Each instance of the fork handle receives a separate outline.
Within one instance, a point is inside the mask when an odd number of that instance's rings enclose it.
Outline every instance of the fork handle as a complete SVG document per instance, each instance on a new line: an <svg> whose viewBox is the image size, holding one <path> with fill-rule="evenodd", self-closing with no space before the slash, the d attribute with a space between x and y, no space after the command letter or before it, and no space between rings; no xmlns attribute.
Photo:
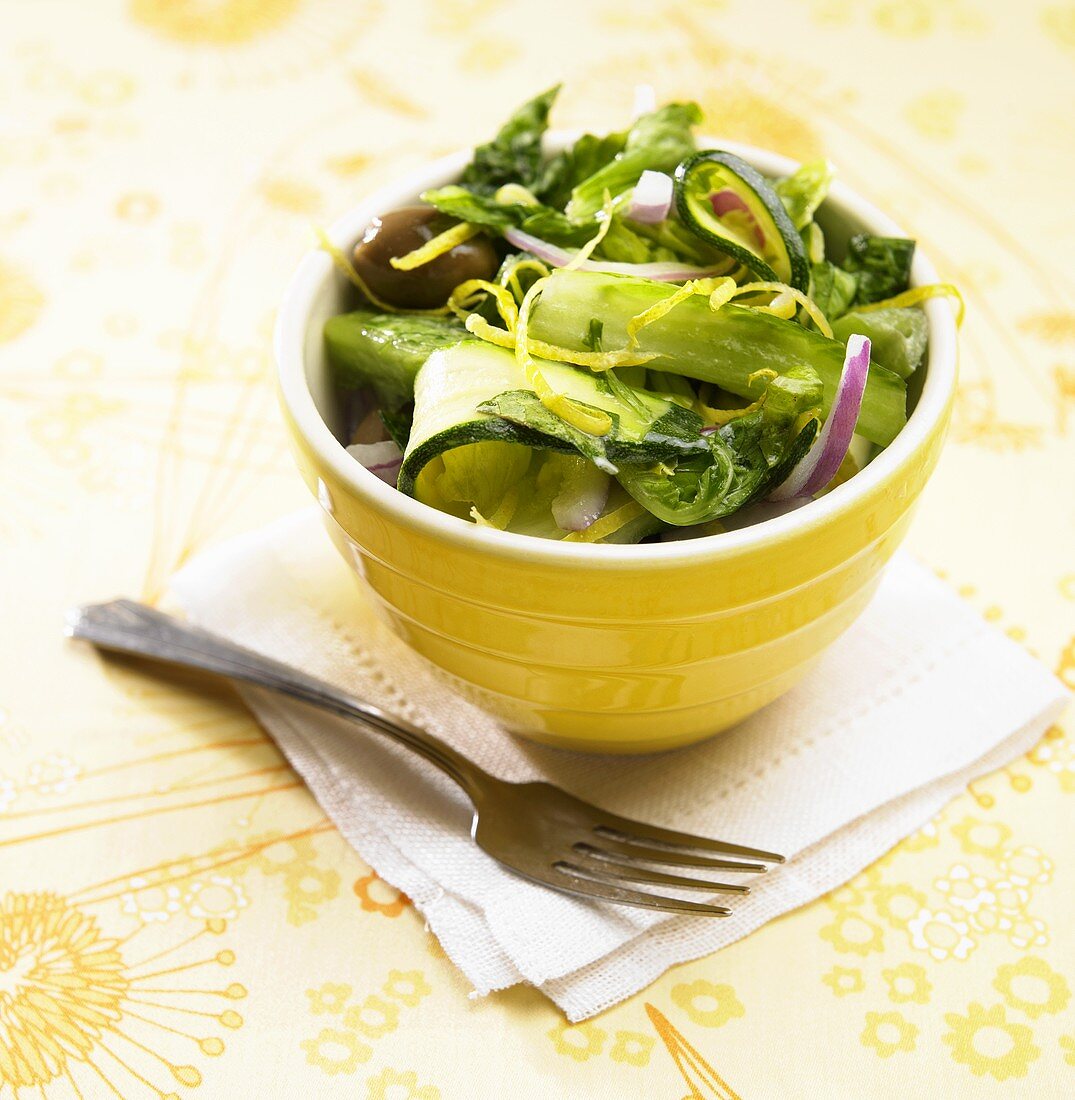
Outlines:
<svg viewBox="0 0 1075 1100"><path fill-rule="evenodd" d="M68 615L67 634L88 640L100 648L139 656L166 663L194 668L264 687L343 717L356 720L423 756L458 783L473 801L477 786L479 768L442 740L402 718L390 714L322 680L135 601L120 599L108 603L82 606Z"/></svg>

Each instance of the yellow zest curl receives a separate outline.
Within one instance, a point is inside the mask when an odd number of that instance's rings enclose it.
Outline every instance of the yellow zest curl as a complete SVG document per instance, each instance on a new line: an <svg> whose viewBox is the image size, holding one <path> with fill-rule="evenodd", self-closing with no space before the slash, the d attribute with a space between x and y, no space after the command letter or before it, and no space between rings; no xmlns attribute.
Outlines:
<svg viewBox="0 0 1075 1100"><path fill-rule="evenodd" d="M761 281L747 283L739 287L733 296L738 297L748 294L771 292L776 296L768 305L753 307L766 312L770 312L789 319L794 315L796 305L801 306L823 335L830 339L834 338L832 329L823 313L809 297L797 289L780 282L772 281ZM791 307L788 313L789 302Z"/></svg>
<svg viewBox="0 0 1075 1100"><path fill-rule="evenodd" d="M595 352L578 351L530 339L527 343L529 353L540 358L567 363L597 372L628 366L640 366L656 357L656 353L634 353L625 351ZM465 326L472 335L485 341L513 351L517 341L514 334L489 323L486 319L477 314L471 313L465 317Z"/></svg>
<svg viewBox="0 0 1075 1100"><path fill-rule="evenodd" d="M521 300L524 293L518 278L519 271L535 271L540 278L550 275L550 268L541 261L535 258L526 258L515 261L502 272L499 280L501 284L509 288L516 298Z"/></svg>
<svg viewBox="0 0 1075 1100"><path fill-rule="evenodd" d="M603 217L600 225L595 235L581 247L571 260L561 270L570 271L577 268L588 259L604 238L610 227L614 209L611 197L607 189L604 194Z"/></svg>
<svg viewBox="0 0 1075 1100"><path fill-rule="evenodd" d="M938 283L910 289L888 299L854 307L853 312L857 313L870 312L886 308L897 308L913 306L932 298L946 296L954 298L957 304L956 325L961 326L965 313L965 303L961 293L957 287L948 283Z"/></svg>
<svg viewBox="0 0 1075 1100"><path fill-rule="evenodd" d="M613 534L630 522L645 514L645 508L637 502L632 500L608 514L599 518L586 529L568 534L560 541L591 543L599 541Z"/></svg>
<svg viewBox="0 0 1075 1100"><path fill-rule="evenodd" d="M394 269L405 271L410 271L429 263L471 238L481 231L480 226L464 222L455 225L434 237L419 247L400 257L392 257L389 262Z"/></svg>
<svg viewBox="0 0 1075 1100"><path fill-rule="evenodd" d="M468 332L480 339L506 349L515 351L515 338L513 334L491 324L487 320L476 313L472 313L466 317L464 324Z"/></svg>
<svg viewBox="0 0 1075 1100"><path fill-rule="evenodd" d="M627 348L638 348L638 332L645 327L663 317L681 303L696 294L696 281L687 281L668 297L660 300L642 312L632 317L627 323L626 330L628 343Z"/></svg>
<svg viewBox="0 0 1075 1100"><path fill-rule="evenodd" d="M675 292L629 320L626 329L628 340L627 349L638 347L638 333L645 327L662 318L684 301L696 294L708 296L710 308L715 311L719 309L735 295L738 289L734 279L727 277L718 278L702 278L685 282Z"/></svg>
<svg viewBox="0 0 1075 1100"><path fill-rule="evenodd" d="M379 298L369 287L359 274L346 254L331 241L323 229L315 226L315 231L320 247L329 254L335 266L358 288L371 304L386 312L393 313L403 313L422 316L442 316L450 312L449 305L432 309L418 310L400 308Z"/></svg>
<svg viewBox="0 0 1075 1100"><path fill-rule="evenodd" d="M768 394L764 391L757 399L750 404L741 408L719 409L709 405L699 399L697 403L697 411L709 424L723 425L757 410L763 405ZM762 368L749 375L747 379L747 384L752 386L757 380L762 379L769 382L779 377L779 373L771 368Z"/></svg>
<svg viewBox="0 0 1075 1100"><path fill-rule="evenodd" d="M528 379L539 399L549 410L566 422L580 430L596 436L606 435L611 429L612 421L608 414L584 405L555 391L549 384L532 358L527 341L527 333L532 306L548 281L547 277L536 281L525 296L520 308L514 348L517 363Z"/></svg>
<svg viewBox="0 0 1075 1100"><path fill-rule="evenodd" d="M496 303L497 309L509 332L514 332L518 317L518 310L513 296L506 287L481 279L471 279L457 285L448 300L448 308L465 322L469 319L471 308L476 304L478 296L484 292L492 295Z"/></svg>
<svg viewBox="0 0 1075 1100"><path fill-rule="evenodd" d="M716 279L703 280L704 282L716 284L709 294L708 304L712 311L716 311L729 302L736 294L738 287L735 279L727 276Z"/></svg>

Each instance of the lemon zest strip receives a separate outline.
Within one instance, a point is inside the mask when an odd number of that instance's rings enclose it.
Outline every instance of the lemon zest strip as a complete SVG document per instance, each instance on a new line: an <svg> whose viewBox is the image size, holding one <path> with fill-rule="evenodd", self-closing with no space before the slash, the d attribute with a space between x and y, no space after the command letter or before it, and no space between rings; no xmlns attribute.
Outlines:
<svg viewBox="0 0 1075 1100"><path fill-rule="evenodd" d="M965 304L962 294L954 284L944 283L937 283L912 288L890 298L856 307L851 311L857 313L870 312L885 308L900 308L916 305L923 301L936 297L947 296L954 298L957 304L956 325L961 327L965 314Z"/></svg>
<svg viewBox="0 0 1075 1100"><path fill-rule="evenodd" d="M543 290L548 277L536 281L527 292L520 307L514 347L516 361L532 386L542 404L561 419L582 431L598 436L606 435L612 429L612 420L608 414L588 407L554 390L545 378L530 354L527 338L530 314L534 302Z"/></svg>
<svg viewBox="0 0 1075 1100"><path fill-rule="evenodd" d="M794 304L788 314L788 304L793 303L802 307L824 336L830 339L834 338L832 328L818 306L806 295L797 289L780 282L772 281L758 281L744 284L737 289L732 297L739 297L746 294L773 292L775 296L767 305L752 307L766 312L775 313L788 319L794 315Z"/></svg>
<svg viewBox="0 0 1075 1100"><path fill-rule="evenodd" d="M482 230L479 226L471 223L463 222L452 226L415 249L400 257L391 257L389 262L393 268L403 271L410 271L427 264L473 237Z"/></svg>
<svg viewBox="0 0 1075 1100"><path fill-rule="evenodd" d="M630 522L644 514L646 510L641 504L632 500L606 515L599 518L586 529L568 534L561 541L592 543L608 537Z"/></svg>
<svg viewBox="0 0 1075 1100"><path fill-rule="evenodd" d="M465 322L471 314L471 310L480 294L487 293L493 296L499 313L509 332L513 333L518 320L518 308L510 291L504 286L481 279L471 279L457 285L448 299L448 308Z"/></svg>

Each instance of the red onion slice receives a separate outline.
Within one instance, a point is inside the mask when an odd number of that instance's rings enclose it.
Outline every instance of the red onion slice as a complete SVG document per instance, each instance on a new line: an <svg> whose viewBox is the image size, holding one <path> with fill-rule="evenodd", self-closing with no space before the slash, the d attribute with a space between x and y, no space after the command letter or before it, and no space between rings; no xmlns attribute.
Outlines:
<svg viewBox="0 0 1075 1100"><path fill-rule="evenodd" d="M565 531L581 531L589 527L603 512L607 503L611 484L611 477L591 464L587 462L576 474L567 478L561 491L554 499L551 506L552 515L558 527Z"/></svg>
<svg viewBox="0 0 1075 1100"><path fill-rule="evenodd" d="M854 334L849 337L841 376L830 412L814 445L782 484L769 494L768 499L774 501L788 500L793 497L810 497L825 487L834 477L850 447L859 415L869 370L871 343L865 336Z"/></svg>
<svg viewBox="0 0 1075 1100"><path fill-rule="evenodd" d="M720 274L726 270L727 264L714 267L700 267L670 262L635 264L594 260L585 260L575 269L613 274L633 275L664 282L684 282L691 279L707 277ZM504 236L513 246L531 253L552 267L564 267L574 259L574 253L533 236L515 227L504 230Z"/></svg>
<svg viewBox="0 0 1075 1100"><path fill-rule="evenodd" d="M627 211L627 218L645 224L655 224L667 219L673 199L673 182L671 177L664 173L645 169L634 189Z"/></svg>
<svg viewBox="0 0 1075 1100"><path fill-rule="evenodd" d="M353 444L347 447L347 452L369 471L386 483L395 486L399 469L403 459L403 453L394 441L388 440L370 444Z"/></svg>

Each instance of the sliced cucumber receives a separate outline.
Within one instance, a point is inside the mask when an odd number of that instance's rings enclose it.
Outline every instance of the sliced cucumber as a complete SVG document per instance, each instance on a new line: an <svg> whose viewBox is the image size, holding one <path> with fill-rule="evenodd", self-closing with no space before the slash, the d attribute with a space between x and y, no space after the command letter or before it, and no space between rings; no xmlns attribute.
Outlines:
<svg viewBox="0 0 1075 1100"><path fill-rule="evenodd" d="M454 319L382 313L365 309L331 317L325 324L324 333L327 355L337 385L346 390L369 386L375 390L383 408L394 410L409 402L413 396L414 381L419 369L432 351L451 346L467 335L465 329Z"/></svg>
<svg viewBox="0 0 1075 1100"><path fill-rule="evenodd" d="M728 304L713 312L704 297L693 296L638 333L639 350L657 355L646 365L649 369L709 382L743 398L756 399L766 385L759 371L772 370L781 375L800 365L808 365L816 371L824 384L823 412L830 408L842 370L845 351L843 344L790 321L750 308ZM591 318L602 321L605 348L626 347L628 322L674 292L671 286L643 278L582 271L557 271L552 274L532 314L529 332L532 338L575 350L586 350ZM870 370L857 430L873 443L888 445L906 422L906 386L902 378L873 362Z"/></svg>
<svg viewBox="0 0 1075 1100"><path fill-rule="evenodd" d="M675 172L675 200L680 219L699 237L737 259L763 280L781 281L806 293L809 283L809 266L801 237L772 185L740 157L726 151L711 150L701 152L681 163Z"/></svg>
<svg viewBox="0 0 1075 1100"><path fill-rule="evenodd" d="M422 472L431 461L447 451L477 443L521 444L527 447L579 454L611 471L620 463L660 462L675 456L704 452L708 447L699 431L703 423L697 415L667 399L644 391L630 389L630 403L617 396L602 375L565 364L538 360L538 367L554 391L609 414L613 424L607 435L600 437L583 432L555 416L539 401L511 352L479 340L469 340L431 354L416 378L414 419L397 486L404 492L422 499Z"/></svg>

